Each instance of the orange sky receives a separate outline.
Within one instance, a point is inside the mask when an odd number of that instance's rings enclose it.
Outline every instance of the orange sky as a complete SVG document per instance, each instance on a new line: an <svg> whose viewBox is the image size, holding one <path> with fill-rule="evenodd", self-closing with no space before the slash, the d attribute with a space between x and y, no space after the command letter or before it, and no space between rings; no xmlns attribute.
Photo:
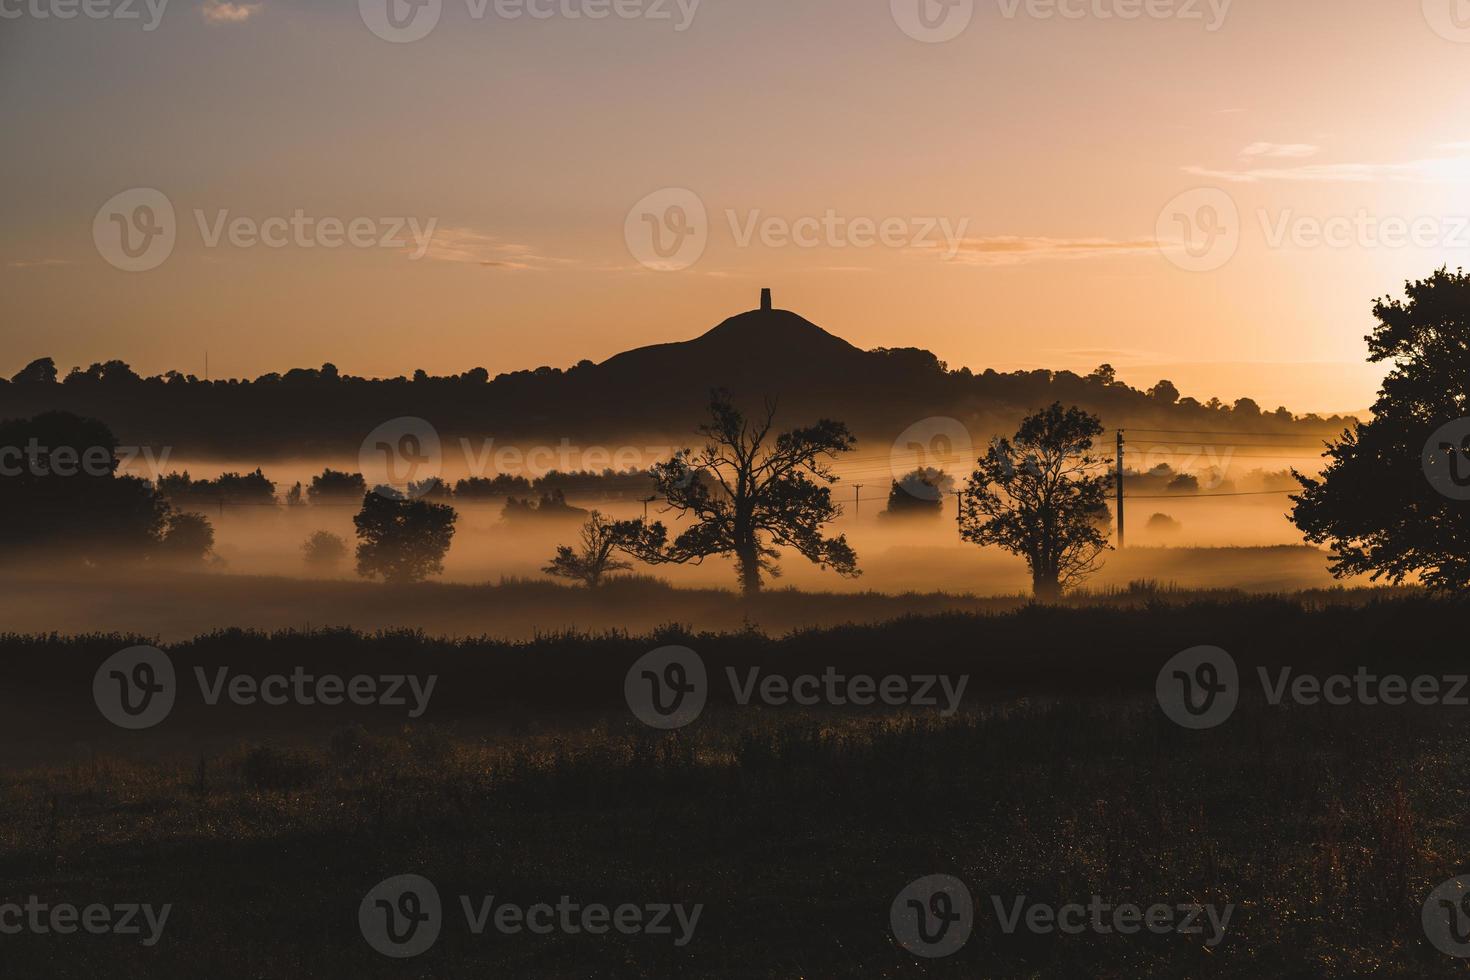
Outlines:
<svg viewBox="0 0 1470 980"><path fill-rule="evenodd" d="M580 17L608 0L548 0L549 17L511 16L471 0L438 0L439 18L421 39L396 44L373 34L373 4L167 2L154 30L143 20L36 17L52 0L0 0L0 70L5 216L0 235L0 372L45 354L66 366L119 356L146 373L177 368L241 376L329 361L367 375L565 365L643 344L686 338L755 303L757 288L859 346L925 346L954 366L1087 368L1108 359L1134 384L1169 376L1186 392L1322 411L1362 409L1371 403L1378 373L1362 363L1371 299L1470 253L1470 126L1462 118L1470 77L1470 33L1449 16L1454 0L1391 4L1366 0L1155 0L1156 16L1122 17L1142 0L959 0L916 20L920 1L624 0L625 16ZM172 251L148 271L120 271L114 215L135 217L134 188L156 188L174 212ZM670 236L686 226L704 245L693 264L652 255L648 219ZM323 247L321 219L358 220L364 246ZM915 39L924 27L970 11L967 26L942 44ZM686 189L705 215L669 213L670 188ZM380 245L404 218L428 237ZM252 242L252 229L272 230L279 248Z"/></svg>

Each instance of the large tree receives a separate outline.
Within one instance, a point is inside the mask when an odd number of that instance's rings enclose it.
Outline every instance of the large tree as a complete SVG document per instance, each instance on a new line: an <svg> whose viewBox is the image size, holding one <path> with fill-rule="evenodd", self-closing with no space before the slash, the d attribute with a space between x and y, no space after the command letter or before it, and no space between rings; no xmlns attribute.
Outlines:
<svg viewBox="0 0 1470 980"><path fill-rule="evenodd" d="M456 511L451 506L423 500L397 499L377 490L364 495L361 511L354 518L357 536L356 564L358 573L364 577L379 576L389 583L415 582L443 571L443 559L448 550L455 531Z"/></svg>
<svg viewBox="0 0 1470 980"><path fill-rule="evenodd" d="M830 485L838 480L827 465L828 459L853 448L856 441L843 423L825 419L772 437L776 407L769 399L759 419L749 419L732 403L730 393L719 389L711 395L710 420L697 430L707 441L702 451L680 450L670 460L652 466L656 491L679 518L693 521L669 544L661 521L644 528L639 521L630 538L630 553L652 563L699 563L709 556L733 556L743 595L752 596L762 587L762 574L778 576L780 549L788 548L820 566L846 576L858 576L857 557L843 535L827 538L822 531L842 510L831 501Z"/></svg>
<svg viewBox="0 0 1470 980"><path fill-rule="evenodd" d="M995 545L1024 558L1031 572L1035 598L1055 602L1065 588L1078 583L1098 568L1103 551L1107 550L1109 517L1106 502L1113 480L1104 457L1091 455L1093 440L1103 431L1099 419L1079 408L1055 404L1024 419L1014 437L995 440L961 492L960 517L962 538L981 545Z"/></svg>
<svg viewBox="0 0 1470 980"><path fill-rule="evenodd" d="M146 479L118 474L117 439L103 422L65 412L46 412L31 418L0 421L0 555L100 561L143 559L155 553L164 533L171 508Z"/></svg>
<svg viewBox="0 0 1470 980"><path fill-rule="evenodd" d="M1470 402L1470 275L1440 269L1423 281L1405 283L1406 299L1383 297L1372 309L1378 322L1367 339L1370 361L1391 363L1369 421L1360 423L1326 446L1327 465L1319 479L1294 473L1303 488L1290 517L1310 542L1329 545L1334 575L1366 574L1398 583L1413 575L1435 590L1461 590L1470 585L1470 481L1464 475L1470 472Z"/></svg>

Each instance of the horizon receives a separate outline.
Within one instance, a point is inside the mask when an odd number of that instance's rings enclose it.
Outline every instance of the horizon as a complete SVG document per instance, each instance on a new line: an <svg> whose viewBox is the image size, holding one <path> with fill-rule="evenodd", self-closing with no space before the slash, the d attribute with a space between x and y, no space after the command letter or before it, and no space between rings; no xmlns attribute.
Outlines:
<svg viewBox="0 0 1470 980"><path fill-rule="evenodd" d="M952 363L939 351L931 351L951 372L968 367L975 375L990 369L1002 374L1046 370L1084 375L1104 363L1113 364L1120 382L1142 391L1161 380L1170 380L1178 386L1182 397L1192 397L1203 403L1214 397L1229 405L1239 398L1250 398L1268 412L1279 405L1298 415L1365 417L1371 414L1371 406L1349 409L1291 405L1267 395L1258 395L1259 390L1282 390L1281 378L1271 379L1272 383L1256 385L1255 390L1193 390L1186 378L1201 379L1224 372L1241 386L1248 386L1265 368L1277 368L1292 375L1300 387L1302 367L1317 367L1338 372L1342 367L1325 362L1304 362L1269 365L1258 362L1179 363L1167 366L1175 374L1168 377L1160 373L1166 366L1099 361L1085 366L1078 362L1076 367L1060 367L1038 363L1025 363L1007 367L999 365L961 365ZM381 381L409 378L417 367L394 374L359 374L339 358L330 359L319 364L272 368L254 376L222 374L215 360L201 361L199 374L175 365L147 372L123 358L115 358L126 362L139 376L156 377L174 371L205 381L255 381L271 374L282 374L295 369L317 370L327 364L334 365L342 375L366 380ZM697 334L680 339L656 342L615 352L595 363L599 366L622 354L648 347L693 342L734 317L760 309L756 307L728 316ZM499 372L490 371L488 380L493 382L498 375L537 370L543 366L566 370L583 359L570 364L509 367ZM58 381L64 381L69 372L114 359L109 357L66 367L57 359ZM841 332L813 322L798 311L777 305L775 310L793 313L820 330L846 341ZM429 371L431 377L455 376L485 365L473 364L453 370L447 375L435 375ZM0 371L0 376L9 376L35 359L30 359L10 370ZM870 348L858 348L867 352L906 345L880 345ZM1383 373L1384 368L1370 366L1373 373ZM1307 390L1321 390L1320 382ZM1098 355L1106 355L1108 351L1094 351Z"/></svg>

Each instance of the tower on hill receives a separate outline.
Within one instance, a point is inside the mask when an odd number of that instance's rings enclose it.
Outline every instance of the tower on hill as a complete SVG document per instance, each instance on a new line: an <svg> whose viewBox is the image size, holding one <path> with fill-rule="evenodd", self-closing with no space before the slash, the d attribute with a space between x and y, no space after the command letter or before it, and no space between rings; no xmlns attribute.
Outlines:
<svg viewBox="0 0 1470 980"><path fill-rule="evenodd" d="M764 312L770 312L772 309L772 293L771 288L767 287L761 289L761 299L760 310Z"/></svg>

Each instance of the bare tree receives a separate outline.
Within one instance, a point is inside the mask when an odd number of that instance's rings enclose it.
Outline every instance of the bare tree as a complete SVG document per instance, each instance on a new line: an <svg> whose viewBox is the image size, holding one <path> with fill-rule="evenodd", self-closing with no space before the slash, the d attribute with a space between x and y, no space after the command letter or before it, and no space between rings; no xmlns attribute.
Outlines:
<svg viewBox="0 0 1470 980"><path fill-rule="evenodd" d="M559 545L555 556L543 570L546 574L575 580L591 588L599 587L607 573L633 568L632 564L615 557L629 540L630 525L638 522L614 522L594 510L580 529L580 540L577 546Z"/></svg>
<svg viewBox="0 0 1470 980"><path fill-rule="evenodd" d="M694 520L670 545L661 521L644 528L639 520L627 550L642 560L655 563L699 563L711 555L729 555L735 558L742 593L749 596L760 592L763 574L779 576L779 548L790 548L816 564L847 576L858 576L857 557L842 535L826 538L821 531L842 511L831 500L830 485L838 479L825 464L827 458L852 449L856 441L843 423L825 420L772 437L776 405L767 400L761 420L751 422L732 404L729 392L716 390L710 404L711 420L697 429L708 440L702 452L682 449L669 460L651 467L658 493L680 517Z"/></svg>

